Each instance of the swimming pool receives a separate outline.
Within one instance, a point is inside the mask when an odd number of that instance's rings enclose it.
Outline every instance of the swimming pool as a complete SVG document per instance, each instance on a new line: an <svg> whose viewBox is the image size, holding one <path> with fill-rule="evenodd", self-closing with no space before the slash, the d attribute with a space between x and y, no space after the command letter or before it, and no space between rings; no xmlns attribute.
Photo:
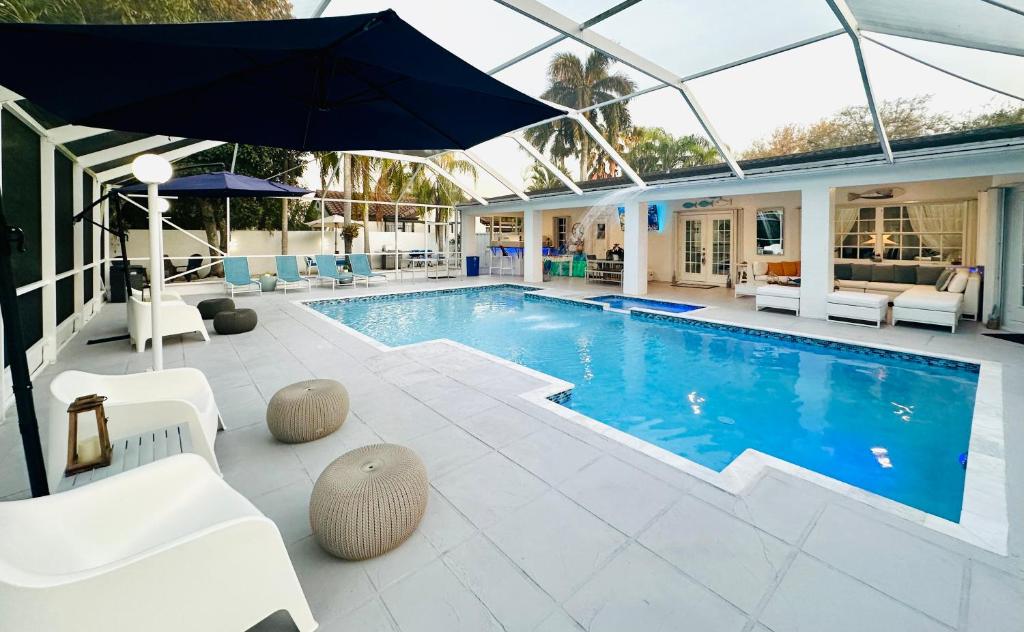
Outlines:
<svg viewBox="0 0 1024 632"><path fill-rule="evenodd" d="M595 297L588 298L585 300L605 304L614 309L625 310L636 308L655 310L673 313L684 313L699 309L703 306L648 299L641 299L618 295L604 295Z"/></svg>
<svg viewBox="0 0 1024 632"><path fill-rule="evenodd" d="M391 347L446 337L575 384L564 406L719 472L749 447L951 521L960 520L966 472L957 459L968 450L978 378L977 365L760 332L691 322L676 318L609 311L593 305L534 297L519 287L495 286L472 289L308 302L309 307Z"/></svg>

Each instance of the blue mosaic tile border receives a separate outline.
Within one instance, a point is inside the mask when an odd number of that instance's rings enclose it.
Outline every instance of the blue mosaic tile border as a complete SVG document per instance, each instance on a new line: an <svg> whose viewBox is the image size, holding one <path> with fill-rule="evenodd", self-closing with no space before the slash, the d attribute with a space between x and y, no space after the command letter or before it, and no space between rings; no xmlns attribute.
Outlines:
<svg viewBox="0 0 1024 632"><path fill-rule="evenodd" d="M567 390L556 393L547 397L547 399L557 404L562 405L566 404L571 398L573 390L568 388Z"/></svg>
<svg viewBox="0 0 1024 632"><path fill-rule="evenodd" d="M665 314L657 314L634 309L630 313L631 318L650 321L665 321L675 324L681 324L693 327L726 332L813 346L847 352L860 355L878 357L968 372L976 374L980 372L980 365L974 363L878 348L778 332L769 331L729 324L712 322L681 316L673 316Z"/></svg>
<svg viewBox="0 0 1024 632"><path fill-rule="evenodd" d="M504 290L511 289L520 290L525 293L538 291L542 288L515 284L503 283L504 284L485 285L455 288L447 288L400 293L323 299L316 299L302 302L303 305L312 307L317 305L336 304L352 302L387 302L400 300L411 297L424 297L442 295L471 293L483 290L492 290L499 289Z"/></svg>
<svg viewBox="0 0 1024 632"><path fill-rule="evenodd" d="M547 295L525 294L524 300L536 302L546 302L560 304L566 304L581 308L599 310L603 311L605 309L603 305L595 304L567 298L557 297Z"/></svg>

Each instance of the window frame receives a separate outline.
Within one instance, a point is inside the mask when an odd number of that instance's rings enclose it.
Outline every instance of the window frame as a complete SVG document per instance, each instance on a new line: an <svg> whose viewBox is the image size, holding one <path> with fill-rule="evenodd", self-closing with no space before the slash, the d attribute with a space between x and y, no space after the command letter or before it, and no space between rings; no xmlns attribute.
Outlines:
<svg viewBox="0 0 1024 632"><path fill-rule="evenodd" d="M971 220L969 205L965 204L960 221L960 230L921 231L904 229L904 222L911 222L907 212L908 206L919 204L945 204L968 203L973 200L965 198L958 200L912 201L873 205L845 205L835 207L833 220L841 211L856 210L858 215L857 224L845 233L840 234L837 227L833 226L833 257L835 261L848 262L873 261L878 257L885 262L909 264L920 263L950 264L958 259L953 257L938 259L918 259L925 250L921 236L930 235L938 238L940 244L936 249L939 257L946 257L945 252L950 249L958 249L961 264L966 258L969 229L968 225ZM868 256L852 257L841 257L842 251L855 248L862 254L869 250ZM948 236L957 236L960 244L947 247L943 243ZM858 245L842 245L846 238L853 235L858 237ZM886 217L886 209L899 209L899 218ZM900 222L898 230L886 230L887 222ZM871 221L874 227L868 232L861 230L864 221ZM904 237L917 237L917 245L904 244ZM864 219L864 212L871 209L875 214L872 220ZM902 253L908 250L919 253L914 257L903 258ZM859 239L864 236L875 239L873 244L867 244ZM886 235L896 243L887 246L884 242ZM895 253L896 257L888 256Z"/></svg>
<svg viewBox="0 0 1024 632"><path fill-rule="evenodd" d="M766 207L755 209L754 228L754 238L755 254L760 257L785 257L785 238L784 234L785 226L785 207L780 206L776 207ZM759 242L763 239L758 235L761 224L760 217L762 213L767 214L778 214L779 233L778 242L780 249L778 253L765 252L762 248Z"/></svg>

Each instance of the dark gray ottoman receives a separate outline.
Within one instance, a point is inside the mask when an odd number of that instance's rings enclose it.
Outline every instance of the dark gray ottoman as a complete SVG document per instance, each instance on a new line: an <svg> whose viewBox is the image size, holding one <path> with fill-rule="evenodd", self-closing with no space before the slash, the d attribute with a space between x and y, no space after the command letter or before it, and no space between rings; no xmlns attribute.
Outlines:
<svg viewBox="0 0 1024 632"><path fill-rule="evenodd" d="M223 311L215 315L213 324L215 330L218 334L227 335L243 333L248 332L254 329L257 323L257 314L253 309L242 309Z"/></svg>
<svg viewBox="0 0 1024 632"><path fill-rule="evenodd" d="M235 305L232 299L228 298L216 298L212 299L207 299L199 302L197 306L202 318L205 320L213 319L219 312L235 310Z"/></svg>

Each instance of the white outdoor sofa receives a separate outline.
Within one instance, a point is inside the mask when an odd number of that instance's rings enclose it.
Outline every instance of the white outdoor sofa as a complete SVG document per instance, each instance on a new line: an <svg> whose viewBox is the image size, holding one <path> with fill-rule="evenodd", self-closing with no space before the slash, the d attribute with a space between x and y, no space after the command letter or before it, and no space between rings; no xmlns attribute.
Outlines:
<svg viewBox="0 0 1024 632"><path fill-rule="evenodd" d="M182 453L61 494L0 504L0 629L14 631L76 632L98 630L106 632L221 632L246 630L277 611L287 611L300 632L311 632L317 628L277 527L244 497L226 484L200 456Z"/></svg>
<svg viewBox="0 0 1024 632"><path fill-rule="evenodd" d="M160 323L162 336L192 333L199 333L205 341L209 341L209 335L200 313L196 307L185 303L180 300L163 300L161 304ZM145 350L146 344L153 337L152 326L152 303L139 300L133 295L128 300L128 328L132 344L136 347L137 352L141 353Z"/></svg>
<svg viewBox="0 0 1024 632"><path fill-rule="evenodd" d="M940 325L950 327L952 333L956 333L956 326L962 315L964 302L964 296L963 291L939 291L934 286L926 285L918 285L911 288L896 297L893 303L893 326L901 321Z"/></svg>
<svg viewBox="0 0 1024 632"><path fill-rule="evenodd" d="M193 452L204 458L215 472L221 471L213 449L218 428L224 427L209 383L202 372L193 368L173 368L126 375L101 375L72 370L61 373L50 383L47 470L50 489L57 489L66 465L68 442L68 407L78 396L96 394L108 397L104 404L111 440L128 437L147 431L184 423L188 426ZM79 423L79 440L96 435L95 423Z"/></svg>

